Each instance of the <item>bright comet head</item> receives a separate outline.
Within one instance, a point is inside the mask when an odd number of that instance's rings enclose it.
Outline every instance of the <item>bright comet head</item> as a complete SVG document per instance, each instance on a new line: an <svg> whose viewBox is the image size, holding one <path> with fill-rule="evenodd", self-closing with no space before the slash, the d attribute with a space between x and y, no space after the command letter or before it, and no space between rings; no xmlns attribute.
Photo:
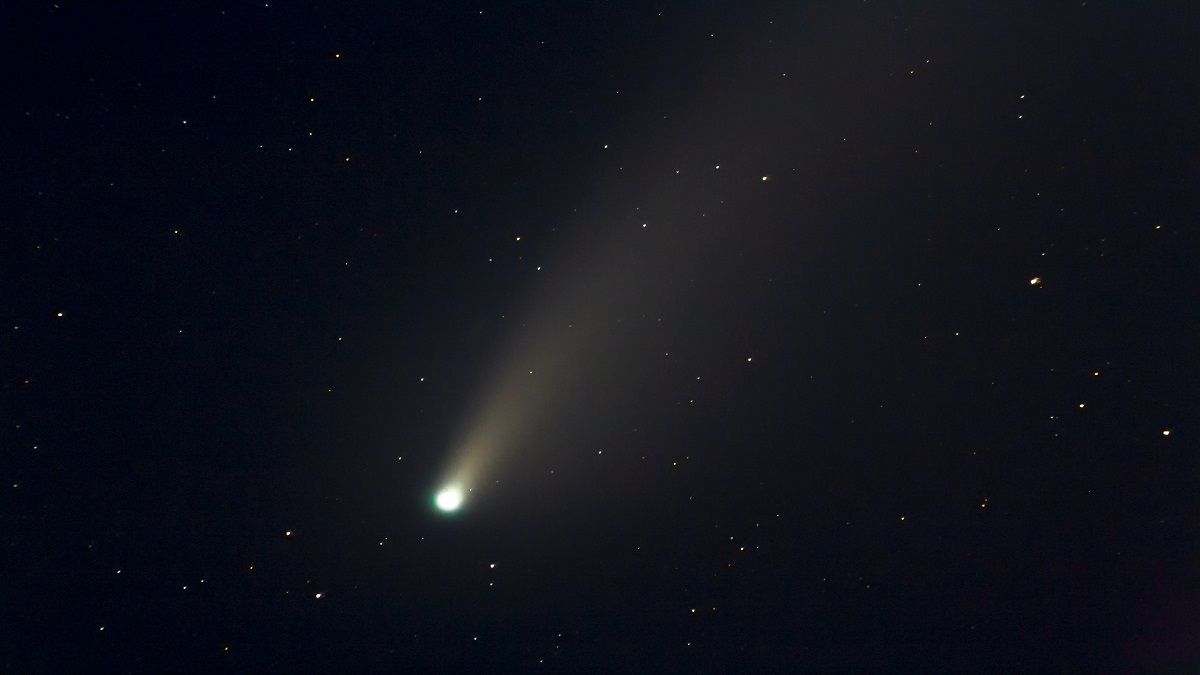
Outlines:
<svg viewBox="0 0 1200 675"><path fill-rule="evenodd" d="M455 511L460 508L463 500L463 494L460 488L455 486L442 489L436 496L435 501L436 505L441 511L448 512Z"/></svg>

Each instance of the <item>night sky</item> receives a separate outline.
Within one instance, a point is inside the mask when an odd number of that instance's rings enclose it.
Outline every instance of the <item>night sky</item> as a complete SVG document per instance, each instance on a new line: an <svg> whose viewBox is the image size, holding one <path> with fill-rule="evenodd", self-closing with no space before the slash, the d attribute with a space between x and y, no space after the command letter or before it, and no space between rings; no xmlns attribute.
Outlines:
<svg viewBox="0 0 1200 675"><path fill-rule="evenodd" d="M7 671L674 672L1190 671L1200 667L1200 298L1200 13L1190 3L570 2L83 3L67 0L5 6L0 253L0 669ZM442 491L463 501L449 512L436 505Z"/></svg>

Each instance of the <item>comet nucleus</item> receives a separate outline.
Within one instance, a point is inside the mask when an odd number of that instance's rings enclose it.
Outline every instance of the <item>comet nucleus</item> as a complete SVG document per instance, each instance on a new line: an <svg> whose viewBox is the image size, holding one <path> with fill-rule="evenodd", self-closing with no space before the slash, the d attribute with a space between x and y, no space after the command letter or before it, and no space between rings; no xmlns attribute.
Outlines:
<svg viewBox="0 0 1200 675"><path fill-rule="evenodd" d="M463 500L463 494L460 488L454 487L450 487L442 490L436 495L435 502L438 509L445 512L450 512L455 511L460 508Z"/></svg>

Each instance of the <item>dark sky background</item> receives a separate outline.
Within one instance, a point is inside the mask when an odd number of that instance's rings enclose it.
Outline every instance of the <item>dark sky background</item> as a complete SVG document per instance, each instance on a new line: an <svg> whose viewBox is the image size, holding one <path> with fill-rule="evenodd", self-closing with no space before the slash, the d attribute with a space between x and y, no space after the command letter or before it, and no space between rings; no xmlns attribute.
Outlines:
<svg viewBox="0 0 1200 675"><path fill-rule="evenodd" d="M412 672L1189 671L1200 666L1200 460L1197 444L1200 126L1200 13L1187 3L436 2L82 3L65 0L5 6L0 243L0 668L6 671L408 671ZM493 446L461 512L440 514L431 501L472 438Z"/></svg>

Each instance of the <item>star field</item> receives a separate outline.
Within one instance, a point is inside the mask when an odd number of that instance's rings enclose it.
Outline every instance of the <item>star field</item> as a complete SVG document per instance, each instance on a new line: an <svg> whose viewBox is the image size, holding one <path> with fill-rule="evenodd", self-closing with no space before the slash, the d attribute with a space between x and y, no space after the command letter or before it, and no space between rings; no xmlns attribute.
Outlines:
<svg viewBox="0 0 1200 675"><path fill-rule="evenodd" d="M1186 7L1087 2L1040 6L861 3L205 3L122 8L60 2L7 8L4 194L0 336L3 378L0 526L5 615L0 664L5 671L804 672L1188 672L1200 665L1200 457L1197 453L1197 179L1197 15Z"/></svg>

